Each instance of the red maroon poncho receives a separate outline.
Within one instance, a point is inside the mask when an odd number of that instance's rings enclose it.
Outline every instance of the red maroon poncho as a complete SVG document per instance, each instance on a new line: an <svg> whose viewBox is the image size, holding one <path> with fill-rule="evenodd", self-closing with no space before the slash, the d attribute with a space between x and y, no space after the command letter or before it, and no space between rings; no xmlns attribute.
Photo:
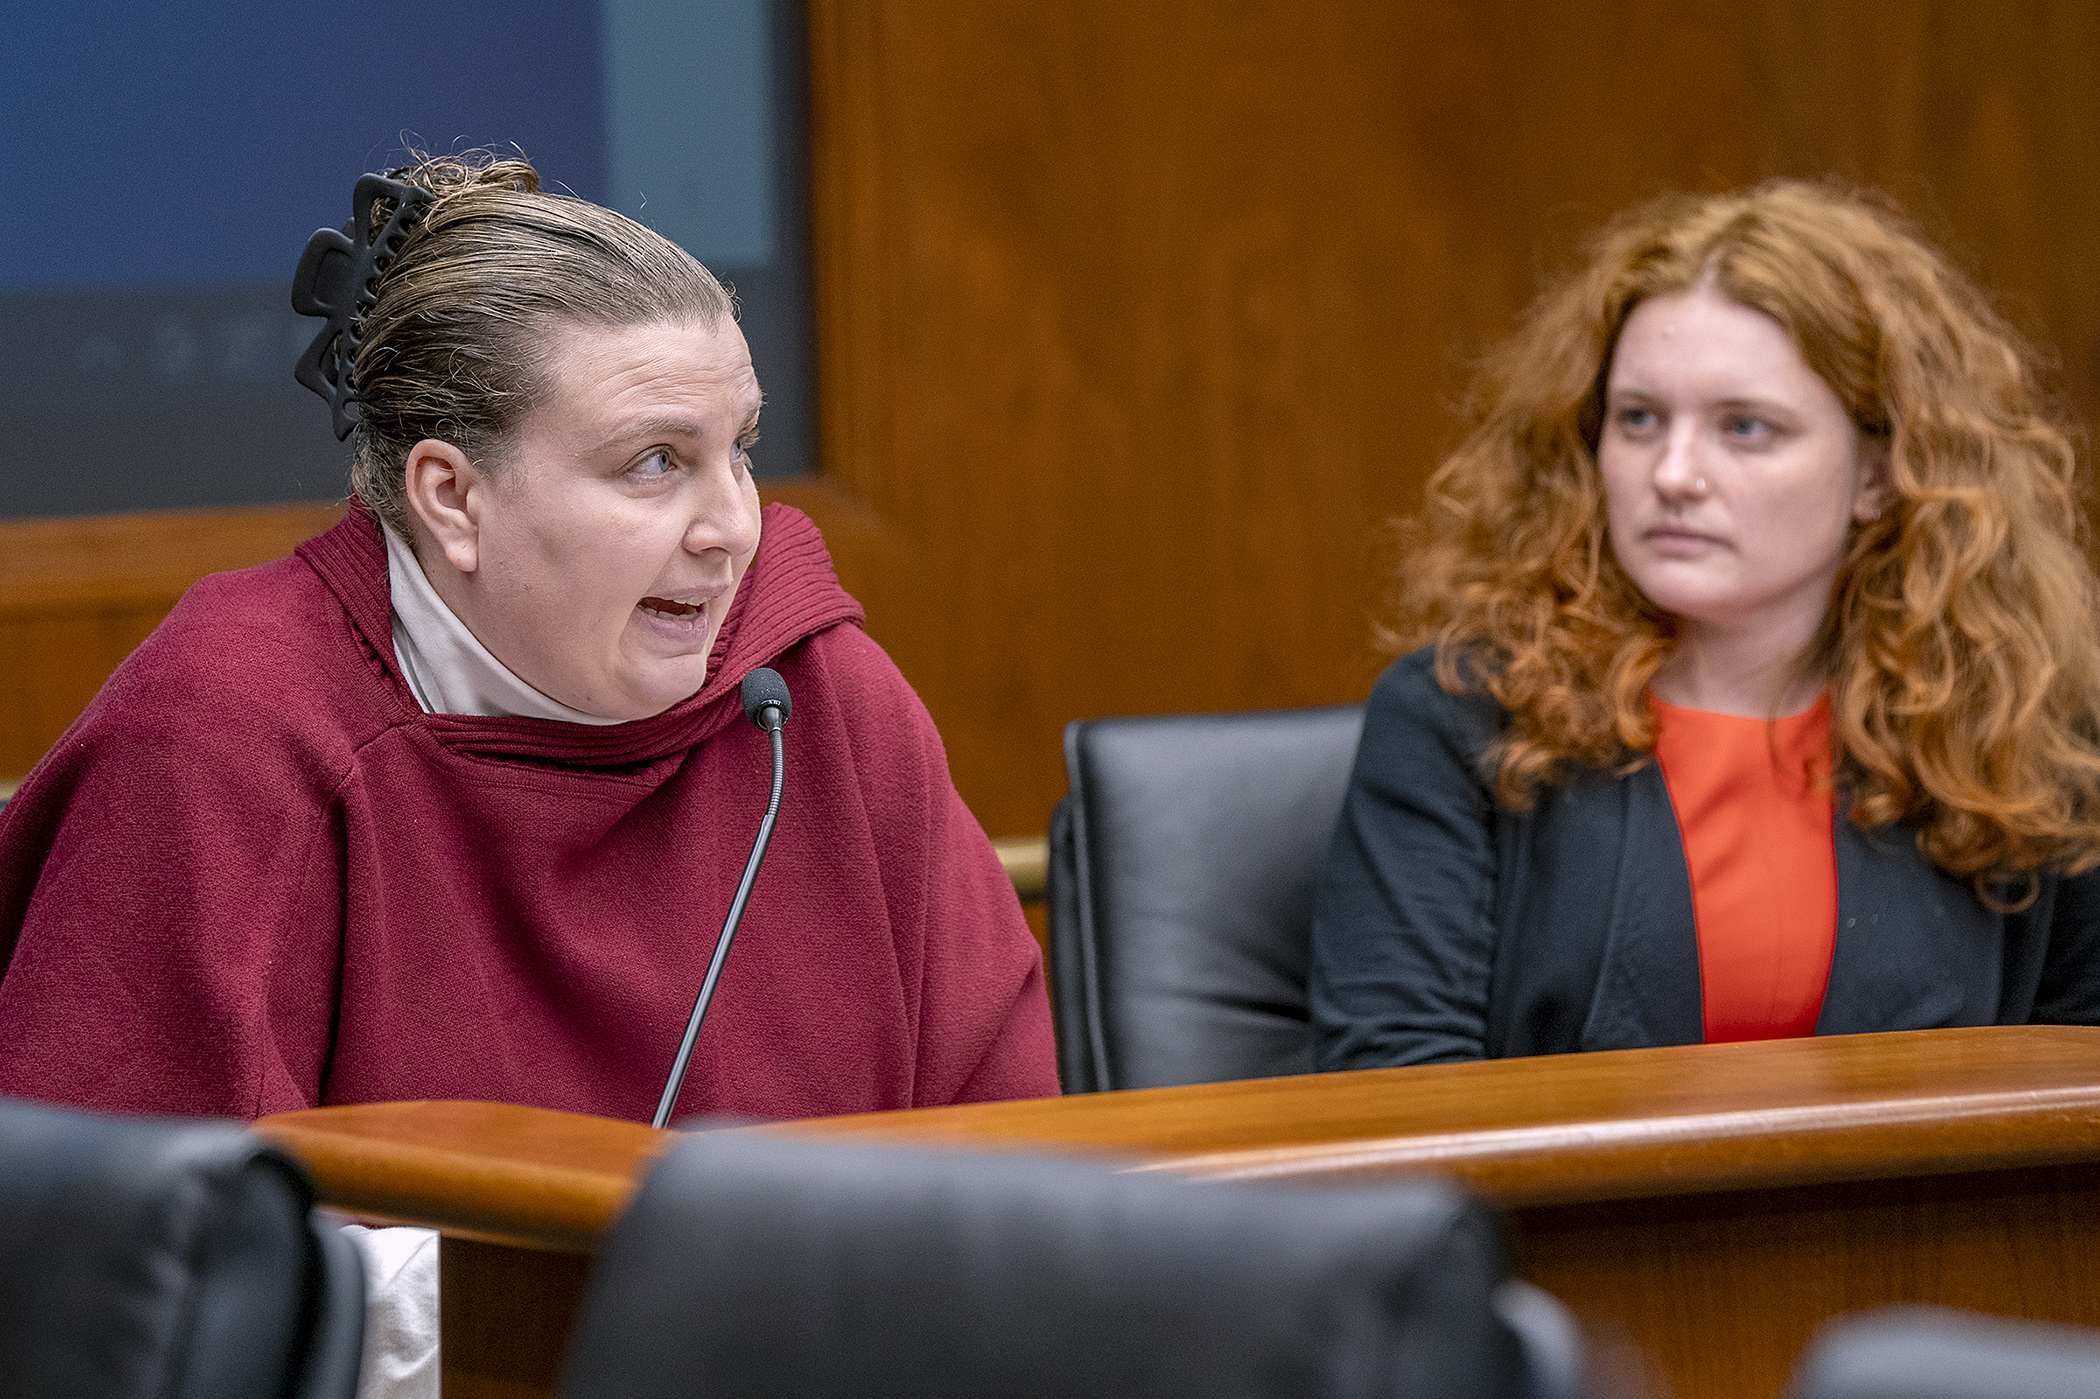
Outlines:
<svg viewBox="0 0 2100 1399"><path fill-rule="evenodd" d="M423 1098L502 1100L630 1118L650 1116L768 796L767 738L743 718L737 684L756 665L777 667L793 692L783 811L677 1110L785 1117L1056 1093L1058 1087L1039 957L990 844L953 790L934 725L900 673L865 633L811 522L774 504L700 693L657 717L613 727L423 714L400 678L392 649L385 555L377 527L361 509L281 562L203 580L119 670L0 816L0 1091L92 1107L248 1117L318 1104Z"/></svg>

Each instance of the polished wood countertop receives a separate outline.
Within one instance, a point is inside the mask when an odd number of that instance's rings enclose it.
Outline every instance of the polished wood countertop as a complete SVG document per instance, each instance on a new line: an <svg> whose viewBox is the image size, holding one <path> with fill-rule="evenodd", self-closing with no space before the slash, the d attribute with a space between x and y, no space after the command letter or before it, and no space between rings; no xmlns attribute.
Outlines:
<svg viewBox="0 0 2100 1399"><path fill-rule="evenodd" d="M256 1129L299 1159L315 1179L323 1204L379 1220L433 1227L459 1237L569 1253L588 1253L624 1207L649 1163L676 1135L638 1123L515 1105L472 1101L408 1101L312 1109L264 1117Z"/></svg>
<svg viewBox="0 0 2100 1399"><path fill-rule="evenodd" d="M748 1130L1107 1153L1131 1165L1207 1178L1293 1182L1356 1181L1429 1171L1452 1176L1508 1208L2100 1162L2100 1028L2031 1026L1948 1030L1612 1052L1356 1072L802 1120ZM264 1118L257 1127L306 1162L330 1205L479 1239L568 1252L586 1251L624 1205L644 1167L671 1137L635 1123L486 1102L412 1102L322 1108Z"/></svg>

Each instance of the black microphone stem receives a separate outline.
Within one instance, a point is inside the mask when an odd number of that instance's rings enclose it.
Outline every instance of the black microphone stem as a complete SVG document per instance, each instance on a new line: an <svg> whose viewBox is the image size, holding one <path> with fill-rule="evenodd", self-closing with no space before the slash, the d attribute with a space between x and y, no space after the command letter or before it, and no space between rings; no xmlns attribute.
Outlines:
<svg viewBox="0 0 2100 1399"><path fill-rule="evenodd" d="M653 1128L664 1128L679 1095L700 1030L772 834L781 803L784 778L783 717L775 707L770 711L774 722L769 726L772 760L772 783L768 805L685 1029L684 1035L652 1123Z"/></svg>

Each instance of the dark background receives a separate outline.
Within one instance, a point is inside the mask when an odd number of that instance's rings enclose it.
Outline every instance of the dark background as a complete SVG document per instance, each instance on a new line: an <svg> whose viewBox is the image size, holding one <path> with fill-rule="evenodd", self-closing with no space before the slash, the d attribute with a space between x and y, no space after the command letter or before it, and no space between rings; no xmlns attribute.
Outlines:
<svg viewBox="0 0 2100 1399"><path fill-rule="evenodd" d="M316 226L346 221L356 176L400 163L410 146L441 153L483 146L523 150L549 186L610 203L601 6L593 0L416 0L332 6L129 1L96 7L0 6L0 186L10 210L0 222L0 518L335 498L343 492L349 447L334 440L325 403L293 382L291 366L321 324L289 310L289 282L301 248ZM769 265L714 267L741 295L744 324L768 398L760 473L790 477L813 469L807 251L805 29L800 6L764 0L770 18L776 255Z"/></svg>

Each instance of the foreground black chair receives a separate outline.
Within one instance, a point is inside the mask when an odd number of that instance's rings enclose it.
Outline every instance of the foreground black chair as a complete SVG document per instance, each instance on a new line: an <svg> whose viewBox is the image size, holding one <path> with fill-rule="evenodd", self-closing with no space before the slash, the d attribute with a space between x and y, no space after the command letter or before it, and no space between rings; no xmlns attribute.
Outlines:
<svg viewBox="0 0 2100 1399"><path fill-rule="evenodd" d="M312 1191L300 1167L245 1129L230 1123L107 1118L0 1099L0 1394L22 1399L351 1399L358 1379L365 1301L360 1260L338 1229L311 1218Z"/></svg>
<svg viewBox="0 0 2100 1399"><path fill-rule="evenodd" d="M1360 705L1300 710L1109 719L1072 723L1064 735L1070 790L1053 817L1049 878L1051 982L1063 1086L1069 1092L1177 1085L1311 1072L1306 986L1313 895L1327 844L1340 809L1362 722Z"/></svg>
<svg viewBox="0 0 2100 1399"><path fill-rule="evenodd" d="M1329 1189L1199 1184L1072 1159L908 1149L714 1131L688 1138L657 1165L599 1254L564 1365L563 1399L746 1395L777 1399L1070 1399L1494 1398L1573 1399L1582 1373L1579 1340L1565 1313L1544 1292L1508 1280L1494 1218L1441 1182Z"/></svg>
<svg viewBox="0 0 2100 1399"><path fill-rule="evenodd" d="M1793 1399L2087 1399L2100 1394L2100 1331L1918 1306L1890 1308L1845 1319L1828 1327L1805 1354L1792 1387Z"/></svg>

